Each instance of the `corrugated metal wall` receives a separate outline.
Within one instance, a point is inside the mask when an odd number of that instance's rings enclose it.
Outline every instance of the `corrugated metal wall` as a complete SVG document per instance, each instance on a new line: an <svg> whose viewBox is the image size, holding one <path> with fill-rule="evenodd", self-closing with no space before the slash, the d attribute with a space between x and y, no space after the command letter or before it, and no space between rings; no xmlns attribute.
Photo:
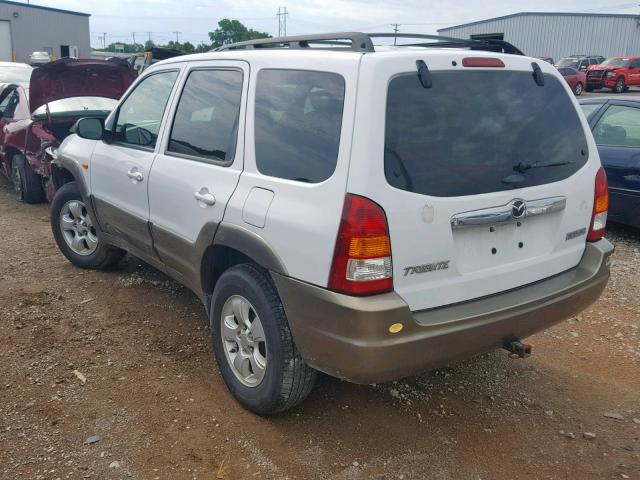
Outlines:
<svg viewBox="0 0 640 480"><path fill-rule="evenodd" d="M526 54L532 56L551 56L556 59L573 54L595 54L607 57L619 55L640 55L640 17L628 16L614 16L545 14L547 15L524 14L463 26L440 29L439 34L467 39L470 35L504 33L504 40L514 44Z"/></svg>
<svg viewBox="0 0 640 480"><path fill-rule="evenodd" d="M78 46L80 57L88 57L90 52L89 16L71 14L8 3L0 2L0 20L8 20L11 25L12 46L16 61L28 63L30 54L35 51L41 51L50 50L56 58L61 57L61 45Z"/></svg>

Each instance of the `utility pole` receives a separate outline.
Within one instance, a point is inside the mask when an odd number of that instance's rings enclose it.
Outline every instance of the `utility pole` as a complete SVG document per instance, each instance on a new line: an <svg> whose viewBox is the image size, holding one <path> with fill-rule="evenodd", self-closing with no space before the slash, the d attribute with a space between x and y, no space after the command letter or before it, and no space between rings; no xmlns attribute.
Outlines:
<svg viewBox="0 0 640 480"><path fill-rule="evenodd" d="M136 44L135 33L136 32L132 32L133 43L134 45Z"/></svg>
<svg viewBox="0 0 640 480"><path fill-rule="evenodd" d="M399 32L399 28L400 24L396 23L395 24L391 24L393 28L394 32L394 34L397 34ZM398 45L397 44L397 36L394 36L394 46Z"/></svg>
<svg viewBox="0 0 640 480"><path fill-rule="evenodd" d="M103 32L103 48L105 49L107 48L106 37L107 33L105 32Z"/></svg>
<svg viewBox="0 0 640 480"><path fill-rule="evenodd" d="M176 43L179 43L179 34L181 34L181 32L179 31L173 31L175 32L171 32L176 34Z"/></svg>
<svg viewBox="0 0 640 480"><path fill-rule="evenodd" d="M153 32L147 32L148 34L148 41L151 42L151 33Z"/></svg>
<svg viewBox="0 0 640 480"><path fill-rule="evenodd" d="M278 37L282 37L287 35L287 19L288 13L286 7L279 7L277 15L278 21Z"/></svg>

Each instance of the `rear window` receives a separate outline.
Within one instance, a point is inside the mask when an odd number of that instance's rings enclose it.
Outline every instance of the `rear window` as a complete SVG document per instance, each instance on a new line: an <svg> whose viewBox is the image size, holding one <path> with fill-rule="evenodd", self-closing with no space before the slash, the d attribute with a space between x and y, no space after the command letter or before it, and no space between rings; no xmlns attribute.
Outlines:
<svg viewBox="0 0 640 480"><path fill-rule="evenodd" d="M385 146L385 174L388 182L396 188L427 195L445 197L473 195L545 184L568 178L585 164L588 154L586 138L578 114L563 85L553 76L545 75L545 85L539 88L534 81L531 72L503 71L432 72L433 88L423 89L416 73L406 74L392 78L388 88Z"/></svg>
<svg viewBox="0 0 640 480"><path fill-rule="evenodd" d="M335 73L291 70L261 70L258 76L255 105L255 144L257 169L264 175L310 183L317 183L328 179L334 172L337 161L342 120L345 86L343 77Z"/></svg>

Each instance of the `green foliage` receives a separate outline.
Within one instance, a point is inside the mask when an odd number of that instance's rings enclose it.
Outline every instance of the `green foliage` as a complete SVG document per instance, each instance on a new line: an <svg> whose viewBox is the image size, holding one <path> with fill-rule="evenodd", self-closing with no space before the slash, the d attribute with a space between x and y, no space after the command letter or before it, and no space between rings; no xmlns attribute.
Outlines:
<svg viewBox="0 0 640 480"><path fill-rule="evenodd" d="M121 51L125 53L133 53L140 52L144 51L144 45L137 43L131 43L115 42L117 43L112 43L108 45L106 49L98 49L103 51L112 52ZM125 49L123 50L117 50L116 45Z"/></svg>
<svg viewBox="0 0 640 480"><path fill-rule="evenodd" d="M218 22L218 27L214 32L209 32L209 36L212 42L211 48L216 48L223 45L249 40L264 38L270 38L269 34L265 32L261 32L248 28L237 20L224 19Z"/></svg>

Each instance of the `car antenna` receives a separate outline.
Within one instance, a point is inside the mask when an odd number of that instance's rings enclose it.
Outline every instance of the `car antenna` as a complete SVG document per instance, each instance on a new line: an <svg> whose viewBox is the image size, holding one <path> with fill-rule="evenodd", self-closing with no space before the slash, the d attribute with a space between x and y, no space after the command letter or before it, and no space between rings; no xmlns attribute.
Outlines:
<svg viewBox="0 0 640 480"><path fill-rule="evenodd" d="M418 76L423 88L432 88L432 81L431 77L430 72L426 64L423 60L417 60L416 65L418 72Z"/></svg>

